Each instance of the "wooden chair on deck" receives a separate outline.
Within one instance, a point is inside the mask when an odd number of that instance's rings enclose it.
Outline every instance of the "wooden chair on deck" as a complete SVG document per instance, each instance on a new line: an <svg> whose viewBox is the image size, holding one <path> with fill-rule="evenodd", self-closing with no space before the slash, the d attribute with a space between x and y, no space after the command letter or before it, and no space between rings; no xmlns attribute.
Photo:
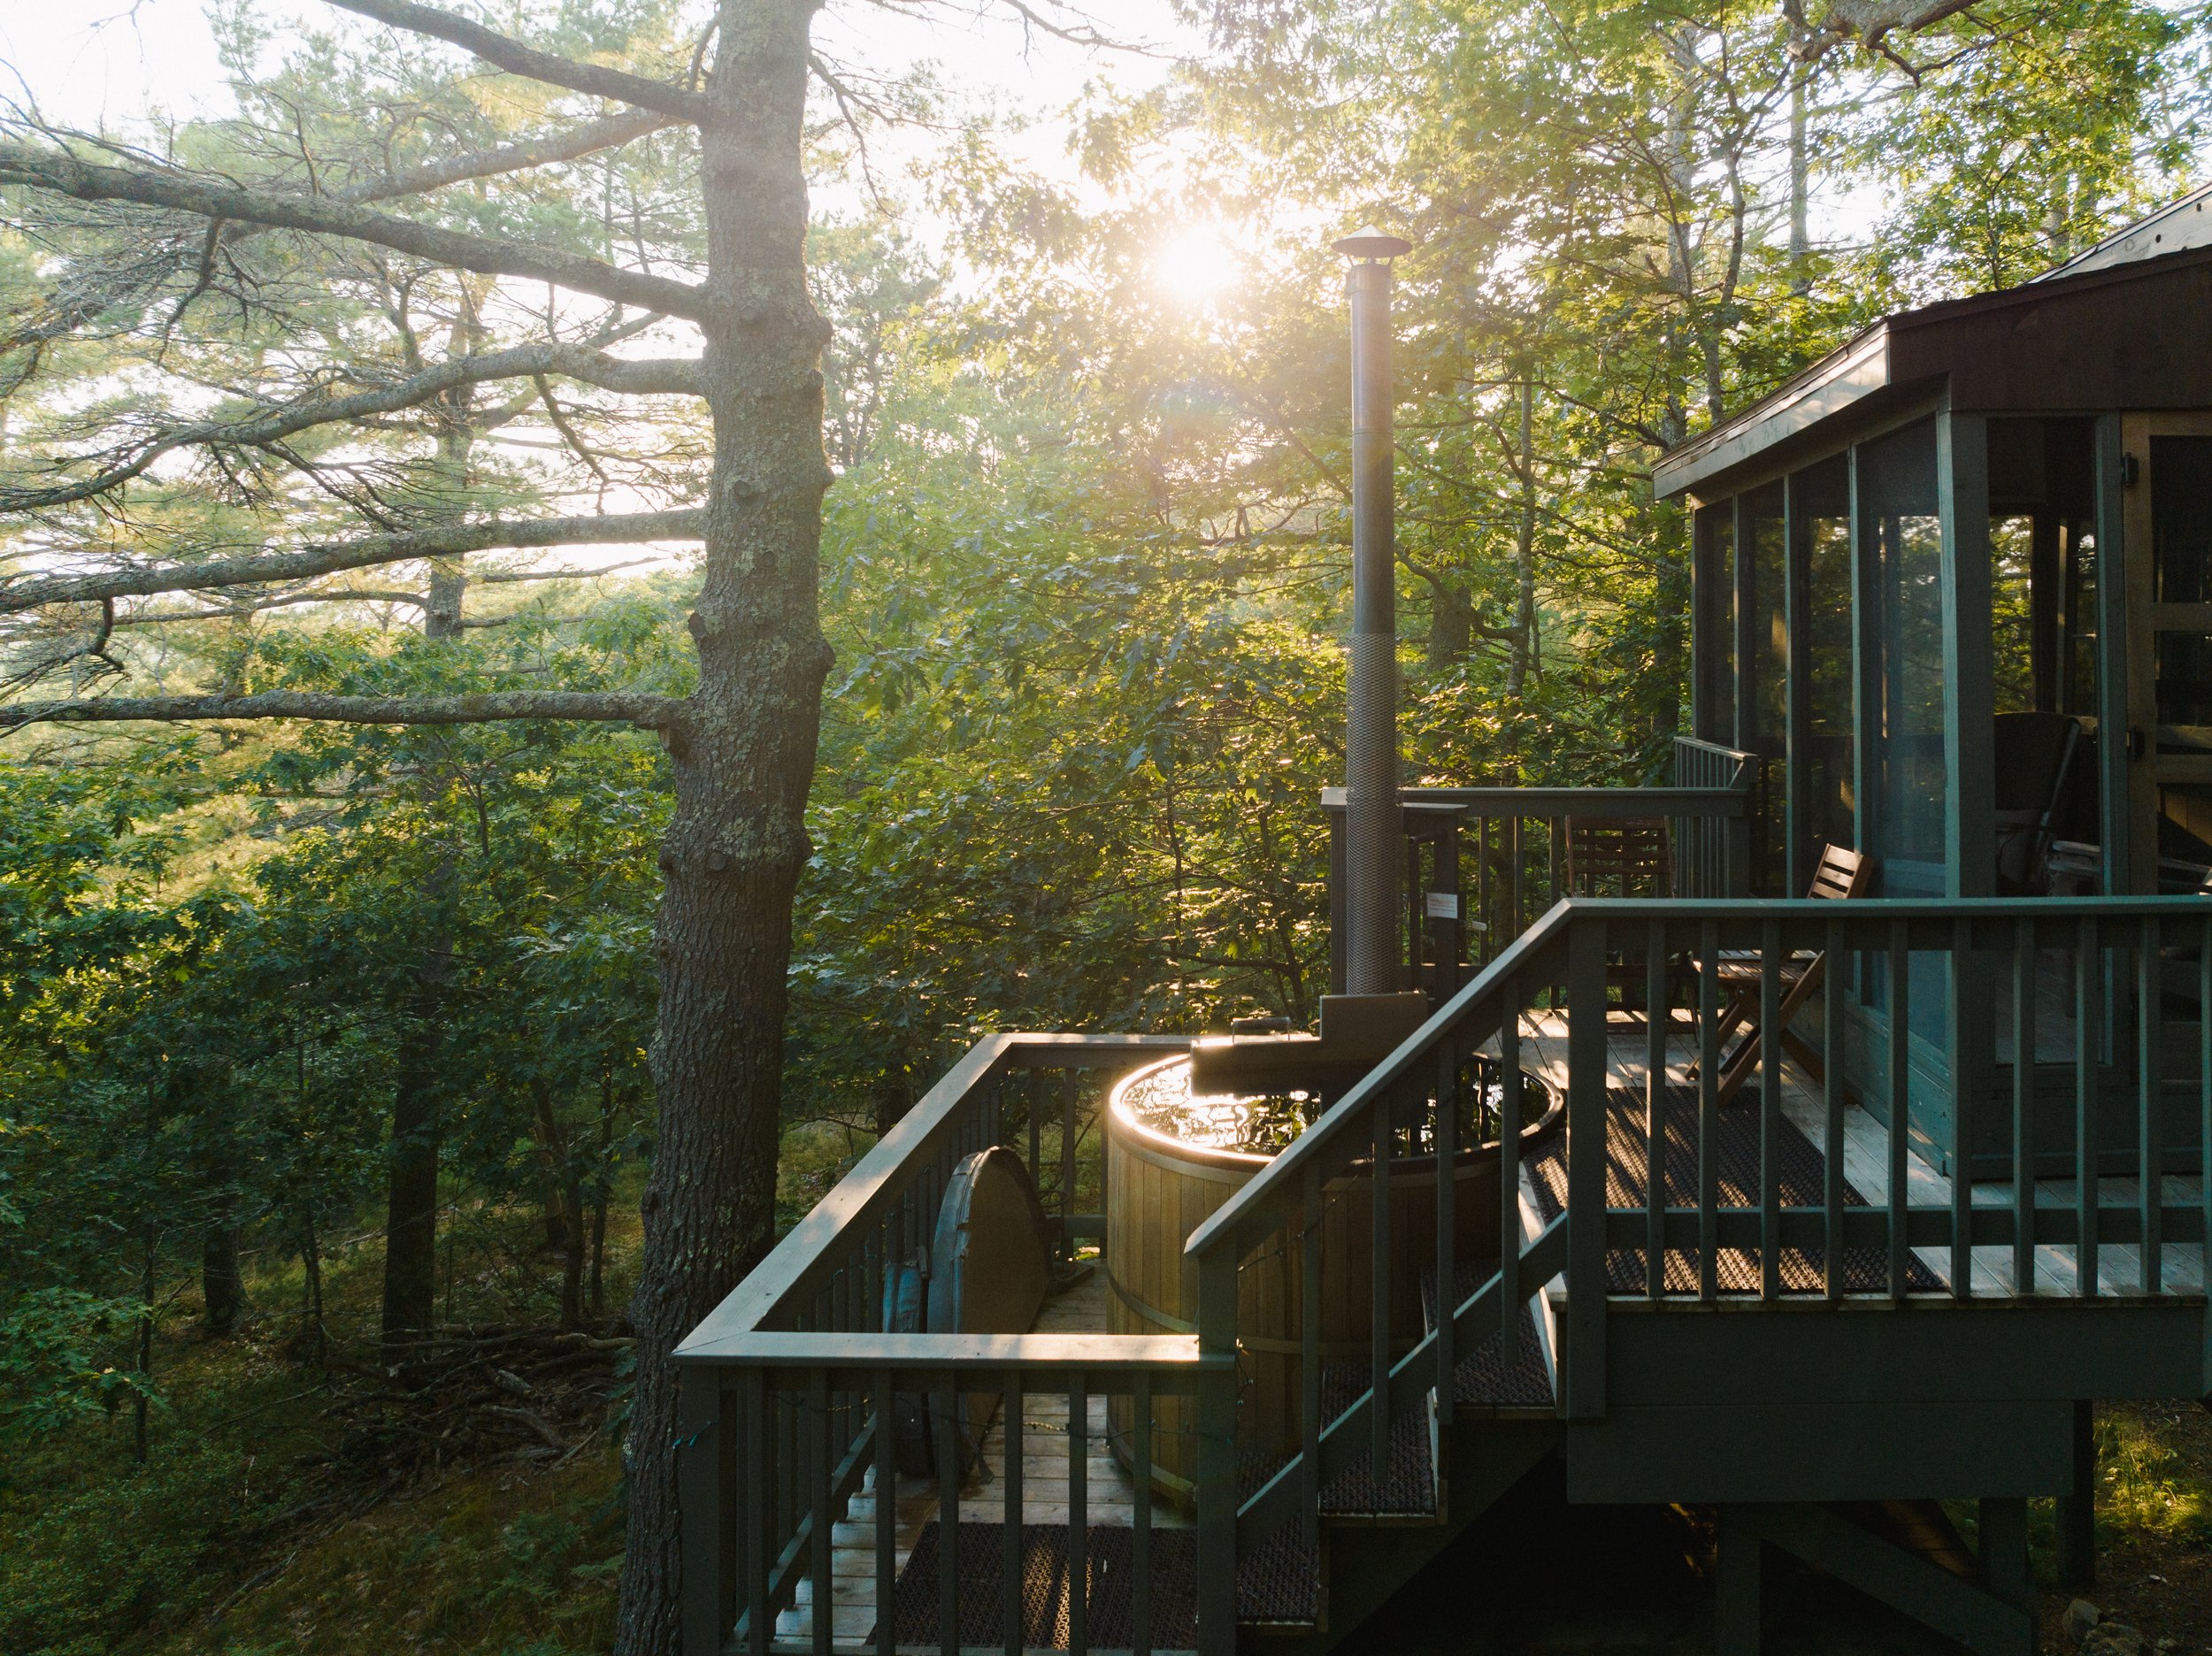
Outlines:
<svg viewBox="0 0 2212 1656"><path fill-rule="evenodd" d="M1715 1048L1722 1047L1740 1027L1747 1031L1742 1042L1722 1062L1717 1091L1718 1101L1725 1105L1740 1090L1759 1062L1765 1035L1758 1022L1765 962L1758 952L1727 951L1709 963L1724 1002ZM1826 960L1824 952L1798 951L1788 955L1777 965L1782 989L1778 1036L1783 1050L1800 1062L1816 1082L1823 1078L1823 1059L1789 1029L1790 1021L1824 980ZM1873 872L1871 860L1861 852L1831 845L1824 846L1808 894L1810 899L1848 900L1862 897Z"/></svg>
<svg viewBox="0 0 2212 1656"><path fill-rule="evenodd" d="M1566 894L1594 897L1660 898L1673 894L1673 872L1669 822L1661 816L1615 817L1570 816L1565 823ZM1627 1010L1640 1002L1640 991L1648 980L1644 966L1609 961L1607 980L1620 989L1623 1008Z"/></svg>
<svg viewBox="0 0 2212 1656"><path fill-rule="evenodd" d="M1577 896L1663 897L1671 893L1672 869L1668 821L1659 816L1607 818L1570 816L1566 824L1566 855L1568 893Z"/></svg>

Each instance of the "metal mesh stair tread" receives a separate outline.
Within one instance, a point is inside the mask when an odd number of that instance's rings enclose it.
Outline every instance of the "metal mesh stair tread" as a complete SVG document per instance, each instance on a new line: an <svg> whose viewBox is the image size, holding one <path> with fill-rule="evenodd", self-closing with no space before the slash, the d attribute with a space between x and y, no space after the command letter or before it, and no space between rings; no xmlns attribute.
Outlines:
<svg viewBox="0 0 2212 1656"><path fill-rule="evenodd" d="M1647 1110L1642 1092L1614 1087L1608 1090L1607 1201L1611 1208L1642 1208L1647 1204ZM1720 1206L1758 1209L1762 1189L1761 1111L1740 1103L1717 1110L1717 1200ZM1696 1088L1674 1085L1664 1090L1664 1169L1666 1202L1671 1207L1695 1207L1698 1194L1699 1099ZM1825 1201L1826 1158L1793 1123L1778 1120L1780 1200L1784 1207L1820 1207ZM1547 1224L1566 1209L1568 1149L1564 1136L1548 1140L1530 1155L1527 1165L1540 1215ZM1784 1293L1820 1293L1824 1289L1824 1250L1816 1247L1782 1249L1778 1269ZM1879 1293L1888 1290L1888 1256L1879 1249L1854 1246L1844 1249L1843 1284L1845 1292ZM1717 1289L1728 1294L1759 1293L1761 1272L1757 1249L1721 1248L1715 1260ZM1614 1248L1607 1251L1608 1292L1637 1295L1646 1290L1645 1250ZM1668 1249L1663 1261L1663 1289L1671 1295L1698 1292L1698 1256L1694 1249ZM1908 1291L1939 1292L1944 1284L1917 1255L1907 1255ZM1866 1207L1865 1198L1847 1181L1843 1188L1845 1207Z"/></svg>
<svg viewBox="0 0 2212 1656"><path fill-rule="evenodd" d="M1525 1303L1520 1307L1517 1353L1510 1366L1504 1361L1502 1334L1494 1330L1471 1346L1454 1364L1454 1405L1470 1407L1551 1407L1555 1400L1551 1378L1538 1333L1532 1307ZM1497 1271L1494 1261L1457 1261L1455 1300L1463 1303ZM1432 1330L1437 1322L1435 1268L1424 1270L1421 1284L1425 1325Z"/></svg>

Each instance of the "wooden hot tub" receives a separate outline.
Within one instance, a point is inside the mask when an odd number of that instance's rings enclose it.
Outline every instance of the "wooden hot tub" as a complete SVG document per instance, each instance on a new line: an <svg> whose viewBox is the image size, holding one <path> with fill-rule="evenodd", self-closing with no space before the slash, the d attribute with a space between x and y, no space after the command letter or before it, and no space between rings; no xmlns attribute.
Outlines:
<svg viewBox="0 0 2212 1656"><path fill-rule="evenodd" d="M1325 1107L1321 1099L1300 1093L1191 1098L1187 1057L1179 1056L1131 1073L1110 1093L1106 1116L1108 1330L1123 1334L1192 1333L1196 1326L1196 1275L1182 1254L1187 1238ZM1294 1222L1259 1246L1239 1275L1239 1446L1274 1455L1294 1452L1300 1437L1302 1229ZM1361 1160L1325 1186L1320 1238L1324 1262L1322 1350L1325 1361L1365 1362L1371 1355L1372 1162ZM1435 1263L1435 1160L1411 1153L1390 1168L1390 1322L1394 1348L1406 1351L1424 1334L1421 1276ZM1456 1250L1463 1260L1495 1259L1499 1238L1498 1145L1493 1138L1458 1153L1455 1192ZM1155 1402L1152 1482L1164 1497L1188 1503L1196 1464L1195 1400L1163 1396ZM1524 1070L1524 1150L1560 1128L1563 1100L1548 1084ZM1462 1142L1471 1141L1478 1089L1495 1102L1494 1063L1478 1059L1486 1068L1461 1081ZM1110 1404L1116 1453L1128 1461L1131 1401L1125 1396Z"/></svg>

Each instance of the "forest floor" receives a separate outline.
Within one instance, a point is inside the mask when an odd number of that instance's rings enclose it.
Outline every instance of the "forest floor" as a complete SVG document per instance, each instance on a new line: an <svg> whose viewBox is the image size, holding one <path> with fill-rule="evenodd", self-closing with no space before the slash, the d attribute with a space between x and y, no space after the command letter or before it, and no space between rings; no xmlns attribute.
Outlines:
<svg viewBox="0 0 2212 1656"><path fill-rule="evenodd" d="M247 1270L251 1314L234 1334L212 1338L197 1325L197 1292L185 1292L158 1324L146 1460L136 1461L129 1409L12 1451L0 1475L0 1651L52 1656L365 1656L428 1651L523 1656L606 1650L623 1543L618 1437L628 1357L604 1315L564 1338L557 1328L561 1258L545 1251L540 1215L468 1208L449 1215L442 1258L442 1314L451 1327L504 1331L465 1368L449 1362L411 1401L375 1367L381 1239L333 1251L323 1270L326 1362L301 1339L303 1276L297 1259ZM638 1244L634 1192L611 1206L601 1306L611 1313L627 1302ZM523 1395L480 1383L494 1370L540 1374ZM465 1412L466 1398L496 1398Z"/></svg>
<svg viewBox="0 0 2212 1656"><path fill-rule="evenodd" d="M196 1297L186 1295L162 1322L154 1368L166 1404L150 1414L147 1462L134 1461L130 1414L51 1436L0 1466L0 1651L50 1656L563 1656L609 1648L621 1551L619 1428L624 1391L619 1352L586 1353L604 1323L552 1346L560 1261L545 1252L536 1214L474 1210L457 1216L446 1257L448 1318L473 1327L529 1328L563 1377L598 1376L568 1392L542 1379L519 1410L539 1422L500 1438L454 1428L450 1410L430 1422L467 1446L455 1458L407 1450L409 1416L378 1405L373 1358L382 1250L372 1238L333 1256L325 1273L330 1366L301 1353L298 1263L250 1273L254 1313L234 1335L214 1339L196 1329ZM1397 1606L1344 1646L1402 1656L1705 1651L1710 1648L1709 1536L1694 1512L1571 1507L1541 1470L1417 1577ZM2192 1403L2101 1410L2100 1580L2089 1600L2142 1636L2142 1656L2212 1656L2212 1416ZM1770 1573L1769 1647L1789 1656L1934 1652L1953 1648L1838 1584L1783 1565ZM627 1300L637 1246L634 1202L617 1201L611 1222L603 1307ZM2038 1576L2053 1579L2048 1506L2031 1518ZM2046 1648L2057 1653L2069 1593L2044 1595Z"/></svg>

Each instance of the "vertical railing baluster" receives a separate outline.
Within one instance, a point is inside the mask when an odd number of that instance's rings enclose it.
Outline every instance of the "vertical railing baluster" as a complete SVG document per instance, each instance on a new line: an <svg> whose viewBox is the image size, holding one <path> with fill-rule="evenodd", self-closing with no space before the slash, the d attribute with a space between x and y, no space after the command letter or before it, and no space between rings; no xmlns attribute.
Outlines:
<svg viewBox="0 0 2212 1656"><path fill-rule="evenodd" d="M2162 1163L2160 1108L2162 1092L2162 1019L2159 921L2153 916L2141 920L2138 950L2139 1285L2145 1295L2162 1292Z"/></svg>
<svg viewBox="0 0 2212 1656"><path fill-rule="evenodd" d="M1523 1109L1518 1025L1522 1003L1519 978L1509 976L1502 985L1502 1003L1500 1020L1499 1127L1500 1305L1502 1361L1509 1370L1518 1361L1521 1292L1520 1278L1522 1238L1519 1203L1520 1156Z"/></svg>
<svg viewBox="0 0 2212 1656"><path fill-rule="evenodd" d="M776 1484L779 1495L779 1513L773 1544L779 1554L796 1535L805 1481L804 1461L806 1447L804 1434L798 1430L798 1394L777 1390L774 1394L777 1424L774 1453L778 1465Z"/></svg>
<svg viewBox="0 0 2212 1656"><path fill-rule="evenodd" d="M1847 1287L1847 1274L1844 1230L1847 1186L1846 1092L1843 1073L1845 1061L1844 1046L1843 930L1832 920L1824 926L1822 945L1822 1094L1824 1123L1824 1292L1829 1301L1839 1300Z"/></svg>
<svg viewBox="0 0 2212 1656"><path fill-rule="evenodd" d="M1317 1545L1323 1395L1322 1340L1323 1188L1318 1168L1310 1162L1302 1173L1301 1274L1302 1510L1308 1545Z"/></svg>
<svg viewBox="0 0 2212 1656"><path fill-rule="evenodd" d="M938 1623L941 1656L956 1656L961 1642L958 1622L958 1581L959 1494L962 1479L956 1416L961 1404L956 1376L949 1373L947 1388L934 1394L936 1419L933 1430L935 1472L938 1488Z"/></svg>
<svg viewBox="0 0 2212 1656"><path fill-rule="evenodd" d="M1568 930L1567 986L1569 1062L1568 1147L1570 1279L1566 1413L1570 1418L1597 1419L1606 1413L1607 1247L1609 1147L1608 1046L1605 1024L1607 928L1601 918L1578 919Z"/></svg>
<svg viewBox="0 0 2212 1656"><path fill-rule="evenodd" d="M1698 992L1698 1213L1699 1243L1698 1292L1701 1300L1710 1302L1717 1298L1719 1164L1719 1120L1718 1087L1720 1062L1718 985L1719 955L1718 929L1715 922L1702 922L1699 934L1700 965Z"/></svg>
<svg viewBox="0 0 2212 1656"><path fill-rule="evenodd" d="M1456 1162L1459 1143L1458 1080L1461 1066L1456 1036L1447 1031L1440 1042L1435 1077L1436 1096L1432 1133L1436 1171L1435 1234L1436 1371L1440 1407L1448 1411L1452 1405L1456 1361L1453 1312L1456 1300Z"/></svg>
<svg viewBox="0 0 2212 1656"><path fill-rule="evenodd" d="M1909 1184L1908 1155L1909 1121L1910 962L1906 923L1893 920L1889 928L1886 957L1887 984L1890 1005L1887 1067L1889 1116L1887 1145L1888 1292L1893 1300L1906 1298L1909 1284Z"/></svg>
<svg viewBox="0 0 2212 1656"><path fill-rule="evenodd" d="M1546 909L1566 893L1567 885L1564 864L1565 843L1565 818L1553 817L1547 820L1548 854L1548 885L1544 906Z"/></svg>
<svg viewBox="0 0 2212 1656"><path fill-rule="evenodd" d="M1504 821L1506 870L1508 882L1509 924L1504 936L1507 942L1526 931L1527 922L1525 901L1522 833L1522 818L1517 816L1508 816Z"/></svg>
<svg viewBox="0 0 2212 1656"><path fill-rule="evenodd" d="M1646 1296L1654 1300L1663 1298L1664 1283L1664 1222L1667 1205L1667 1084L1664 1045L1667 1016L1667 989L1664 921L1655 920L1648 924L1646 936L1647 1060Z"/></svg>
<svg viewBox="0 0 2212 1656"><path fill-rule="evenodd" d="M1062 1243L1064 1256L1071 1260L1075 1251L1075 1239L1069 1228L1076 1213L1077 1073L1072 1070L1062 1070L1062 1141L1061 1145L1062 1223Z"/></svg>
<svg viewBox="0 0 2212 1656"><path fill-rule="evenodd" d="M1763 1300L1773 1300L1781 1292L1781 1070L1780 1067L1782 933L1778 922L1766 921L1761 929L1760 1039L1761 1247L1760 1294Z"/></svg>
<svg viewBox="0 0 2212 1656"><path fill-rule="evenodd" d="M1389 1251L1390 1231L1390 1175L1393 1145L1393 1096L1386 1091L1372 1106L1374 1122L1372 1176L1371 1202L1371 1296L1370 1360L1373 1403L1370 1412L1371 1471L1376 1489L1381 1489L1386 1474L1390 1429L1388 1381L1390 1343L1390 1295L1393 1284Z"/></svg>
<svg viewBox="0 0 2212 1656"><path fill-rule="evenodd" d="M1133 1460L1141 1470L1135 1480L1133 1522L1133 1578L1131 1592L1132 1656L1151 1656L1153 1642L1151 1608L1152 1482L1150 1477L1153 1392L1152 1372L1143 1369L1134 1376L1132 1399Z"/></svg>
<svg viewBox="0 0 2212 1656"><path fill-rule="evenodd" d="M1972 1298L1971 1211L1973 1150L1970 1117L1978 1101L1958 1082L1965 1075L1984 1073L1975 1055L1967 1053L1968 1021L1957 1013L1964 1002L1963 995L1954 995L1949 1039L1954 1097L1950 1129L1952 1166L1950 1263L1953 1299L1962 1302ZM1963 986L1958 975L1967 972L1971 957L1971 928L1966 920L1954 921L1950 969L1955 986Z"/></svg>
<svg viewBox="0 0 2212 1656"><path fill-rule="evenodd" d="M1033 1184L1041 1189L1042 1181L1041 1136L1041 1093L1042 1090L1042 1071L1033 1067L1028 1070L1026 1106L1026 1136L1028 1168Z"/></svg>
<svg viewBox="0 0 2212 1656"><path fill-rule="evenodd" d="M875 1632L876 1656L895 1656L896 1642L895 1602L897 1568L896 1550L896 1508L897 1480L892 1372L887 1368L878 1371L873 1377L874 1448L874 1543L875 1594L878 1619Z"/></svg>
<svg viewBox="0 0 2212 1656"><path fill-rule="evenodd" d="M2035 1094L2035 978L2034 921L2024 918L2016 924L2013 993L2014 1070L2012 1135L2014 1200L2013 1278L2015 1294L2024 1296L2035 1292L2033 1100Z"/></svg>
<svg viewBox="0 0 2212 1656"><path fill-rule="evenodd" d="M2099 1044L2100 1002L2098 977L2102 966L2096 921L2085 917L2078 924L2076 957L2076 1202L2077 1225L2076 1263L2078 1296L2094 1297L2099 1290L2098 1185L2096 1114L2097 1101L2096 1071Z"/></svg>
<svg viewBox="0 0 2212 1656"><path fill-rule="evenodd" d="M777 1543L772 1526L775 1496L768 1414L771 1401L763 1368L749 1368L741 1370L741 1405L744 1420L745 1469L748 1484L743 1530L745 1622L749 1656L766 1656L773 1630L773 1616L769 1608L769 1574Z"/></svg>
<svg viewBox="0 0 2212 1656"><path fill-rule="evenodd" d="M1005 1656L1021 1656L1025 1646L1024 1568L1025 1565L1024 1415L1025 1402L1023 1378L1019 1369L1009 1369L1003 1379L1001 1407L1004 1447L1001 1476L1003 1500L1002 1537L1002 1613ZM1149 1485L1149 1460L1141 1459L1136 1461L1136 1478L1140 1488ZM1048 1629L1040 1643L1049 1641Z"/></svg>
<svg viewBox="0 0 2212 1656"><path fill-rule="evenodd" d="M811 1646L814 1656L829 1656L833 1637L833 1479L836 1459L833 1447L831 1393L827 1369L815 1369L810 1377L809 1398L812 1445L811 1487Z"/></svg>
<svg viewBox="0 0 2212 1656"><path fill-rule="evenodd" d="M1087 1462L1088 1393L1084 1375L1079 1370L1071 1382L1069 1399L1069 1464L1068 1564L1069 1656L1080 1656L1088 1649Z"/></svg>
<svg viewBox="0 0 2212 1656"><path fill-rule="evenodd" d="M2199 936L2199 1050L2200 1087L2198 1165L2202 1223L2200 1246L2200 1279L2208 1291L2212 1291L2212 923L2208 923Z"/></svg>

